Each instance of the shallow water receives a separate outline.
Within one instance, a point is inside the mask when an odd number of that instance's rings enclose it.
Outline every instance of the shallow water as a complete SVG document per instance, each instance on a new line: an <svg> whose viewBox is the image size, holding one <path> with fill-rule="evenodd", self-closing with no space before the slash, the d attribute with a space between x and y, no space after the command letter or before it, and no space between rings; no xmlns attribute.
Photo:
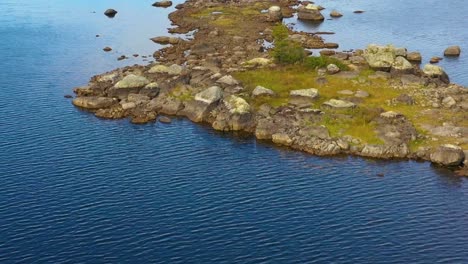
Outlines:
<svg viewBox="0 0 468 264"><path fill-rule="evenodd" d="M314 1L326 8L322 13L326 19L330 18L329 14L334 8L342 13L344 17L326 20L322 23L314 23L298 21L296 17L284 20L288 23L295 23L295 29L311 32L326 31L336 33L332 35L322 35L326 41L339 43L339 50L360 49L365 48L370 42L382 45L391 44L402 47L406 47L410 51L420 51L423 57L423 64L428 63L431 57L436 56L443 57L443 52L448 46L459 45L462 50L462 56L457 58L445 58L439 63L447 72L453 82L468 86L468 76L467 72L468 64L468 41L468 31L465 26L468 19L468 7L465 0L440 1L436 0L418 0L410 1L398 0L394 1L376 0L371 1L361 0L346 1L328 0ZM364 14L353 14L354 10L365 10Z"/></svg>
<svg viewBox="0 0 468 264"><path fill-rule="evenodd" d="M185 120L175 120L171 125L155 124L136 126L124 121L105 121L75 109L63 95L71 92L72 87L85 84L90 76L119 66L141 63L141 58L115 61L122 54L151 54L156 45L147 39L164 33L169 25L165 18L168 10L152 8L151 1L58 1L33 0L23 3L8 0L0 2L0 53L2 57L0 76L0 220L0 263L24 262L29 263L93 262L156 263L462 263L468 262L466 247L468 240L468 185L466 179L454 177L449 171L432 167L429 163L376 161L356 158L322 158L277 148L250 138L223 135ZM111 21L101 13L110 6L121 12ZM108 44L116 50L110 54L100 50Z"/></svg>

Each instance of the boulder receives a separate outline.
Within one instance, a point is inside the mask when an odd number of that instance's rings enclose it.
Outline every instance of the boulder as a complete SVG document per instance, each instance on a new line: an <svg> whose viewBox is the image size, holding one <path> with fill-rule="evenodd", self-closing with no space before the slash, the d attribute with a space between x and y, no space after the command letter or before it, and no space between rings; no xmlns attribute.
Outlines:
<svg viewBox="0 0 468 264"><path fill-rule="evenodd" d="M236 80L230 75L225 75L216 81L217 83L222 84L229 86L236 85L240 83Z"/></svg>
<svg viewBox="0 0 468 264"><path fill-rule="evenodd" d="M158 1L152 4L152 6L157 7L168 7L172 6L172 1L164 0L162 1Z"/></svg>
<svg viewBox="0 0 468 264"><path fill-rule="evenodd" d="M435 65L430 64L426 64L423 69L424 74L425 74L430 77L439 79L443 82L445 83L449 83L449 78L445 71L444 72L443 68Z"/></svg>
<svg viewBox="0 0 468 264"><path fill-rule="evenodd" d="M72 102L75 106L88 109L99 109L111 107L115 102L112 98L104 97L91 96L89 97L81 97L75 98Z"/></svg>
<svg viewBox="0 0 468 264"><path fill-rule="evenodd" d="M340 109L349 108L353 108L357 106L353 103L348 101L333 99L332 99L323 103L323 105L327 107Z"/></svg>
<svg viewBox="0 0 468 264"><path fill-rule="evenodd" d="M268 10L268 21L274 22L281 21L283 17L281 10L282 9L278 6L271 6Z"/></svg>
<svg viewBox="0 0 468 264"><path fill-rule="evenodd" d="M246 100L240 97L235 95L232 95L225 99L224 100L224 104L231 114L241 114L239 115L250 113L251 109L250 105L248 104Z"/></svg>
<svg viewBox="0 0 468 264"><path fill-rule="evenodd" d="M331 64L327 65L327 72L330 74L335 74L339 72L340 72L340 68L336 65L334 64Z"/></svg>
<svg viewBox="0 0 468 264"><path fill-rule="evenodd" d="M135 88L140 88L145 86L149 84L151 82L145 77L132 74L130 74L123 78L123 79L116 83L114 87L118 89Z"/></svg>
<svg viewBox="0 0 468 264"><path fill-rule="evenodd" d="M457 102L455 100L452 96L448 96L444 98L443 99L441 102L444 107L449 108L450 108L456 105Z"/></svg>
<svg viewBox="0 0 468 264"><path fill-rule="evenodd" d="M317 21L322 21L324 20L324 16L321 14L318 6L311 4L306 5L308 6L300 6L298 9L298 19L302 20Z"/></svg>
<svg viewBox="0 0 468 264"><path fill-rule="evenodd" d="M110 47L106 47L102 49L104 50L102 51L108 52L112 51L112 48Z"/></svg>
<svg viewBox="0 0 468 264"><path fill-rule="evenodd" d="M252 95L253 97L266 96L275 96L275 92L270 89L260 86L258 86L253 90Z"/></svg>
<svg viewBox="0 0 468 264"><path fill-rule="evenodd" d="M411 62L419 63L423 60L422 59L421 53L417 52L410 52L409 54L408 52L406 59Z"/></svg>
<svg viewBox="0 0 468 264"><path fill-rule="evenodd" d="M446 166L457 166L461 165L465 157L465 155L461 147L449 144L445 144L437 148L434 152L430 154L430 158L431 162L438 164L440 164Z"/></svg>
<svg viewBox="0 0 468 264"><path fill-rule="evenodd" d="M337 10L333 10L330 14L330 16L336 18L344 16L339 12Z"/></svg>
<svg viewBox="0 0 468 264"><path fill-rule="evenodd" d="M112 9L107 9L104 13L105 15L111 18L115 17L115 16L118 12L116 10Z"/></svg>
<svg viewBox="0 0 468 264"><path fill-rule="evenodd" d="M198 101L203 102L207 104L211 104L216 102L220 100L222 98L223 92L221 88L217 86L213 86L195 95L195 100Z"/></svg>
<svg viewBox="0 0 468 264"><path fill-rule="evenodd" d="M402 56L398 56L392 65L391 72L394 73L401 74L410 73L414 71L413 65L406 59L403 57Z"/></svg>
<svg viewBox="0 0 468 264"><path fill-rule="evenodd" d="M451 46L446 49L445 48L444 55L445 56L460 56L461 52L461 50L460 46Z"/></svg>
<svg viewBox="0 0 468 264"><path fill-rule="evenodd" d="M370 67L375 70L388 71L390 70L394 63L396 58L396 48L390 45L386 46L379 46L374 44L370 44L364 51L363 56L366 60Z"/></svg>

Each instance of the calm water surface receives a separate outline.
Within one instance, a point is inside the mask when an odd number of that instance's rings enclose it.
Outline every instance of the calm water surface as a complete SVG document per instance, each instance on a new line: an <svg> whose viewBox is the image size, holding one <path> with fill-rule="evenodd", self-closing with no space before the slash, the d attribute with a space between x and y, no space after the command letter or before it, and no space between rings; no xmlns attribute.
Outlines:
<svg viewBox="0 0 468 264"><path fill-rule="evenodd" d="M324 31L335 32L335 35L321 35L329 42L336 42L340 44L340 50L364 48L370 43L374 43L382 45L391 44L402 47L406 47L410 51L419 51L423 56L423 64L427 63L434 56L442 56L445 48L452 45L459 45L465 54L458 58L445 58L439 63L447 72L453 82L468 86L468 31L466 25L468 18L468 6L466 0L449 0L445 1L433 0L394 0L390 1L380 0L354 0L350 1L330 0L316 1L316 3L327 8L321 12L328 19L331 11L335 9L344 14L341 18L326 20L321 24L299 21L294 17L286 20L285 23L295 23L294 28L310 32ZM365 10L364 14L353 14L354 10Z"/></svg>
<svg viewBox="0 0 468 264"><path fill-rule="evenodd" d="M208 128L177 119L172 125L152 124L136 126L124 121L104 121L76 109L63 96L75 86L85 84L90 76L120 66L146 62L140 58L117 62L115 57L136 53L150 55L156 47L148 38L165 33L169 23L165 18L170 9L151 8L152 1L80 1L38 0L25 1L2 0L0 4L0 67L0 263L273 263L468 263L468 185L466 180L455 177L448 171L431 167L428 163L375 161L355 158L320 158L273 147L251 139L219 134ZM121 12L112 21L101 14L110 6ZM417 1L428 12L434 13L434 6ZM114 50L111 54L102 52L103 46L112 46ZM457 26L444 19L445 27Z"/></svg>

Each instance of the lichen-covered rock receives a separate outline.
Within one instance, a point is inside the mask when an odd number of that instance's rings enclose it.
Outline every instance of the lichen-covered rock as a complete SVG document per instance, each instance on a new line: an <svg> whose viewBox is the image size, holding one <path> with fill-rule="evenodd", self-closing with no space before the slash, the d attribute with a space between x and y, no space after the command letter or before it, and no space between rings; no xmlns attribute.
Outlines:
<svg viewBox="0 0 468 264"><path fill-rule="evenodd" d="M118 89L136 88L140 88L145 86L149 84L150 82L147 78L143 76L139 76L134 74L126 75L123 79L116 83L114 87Z"/></svg>
<svg viewBox="0 0 468 264"><path fill-rule="evenodd" d="M250 105L247 102L247 101L240 97L235 95L228 96L230 97L224 99L224 104L231 114L245 114L250 113L251 109Z"/></svg>
<svg viewBox="0 0 468 264"><path fill-rule="evenodd" d="M379 46L374 44L370 44L364 51L363 56L366 60L370 67L375 70L389 71L394 63L396 56L396 51L395 47L391 45L385 46Z"/></svg>
<svg viewBox="0 0 468 264"><path fill-rule="evenodd" d="M442 67L430 64L426 64L423 69L424 74L425 74L430 77L439 79L443 82L446 83L450 83L449 78L445 71L444 71Z"/></svg>
<svg viewBox="0 0 468 264"><path fill-rule="evenodd" d="M431 162L438 164L440 164L446 166L457 166L461 165L465 157L465 155L461 147L449 144L445 144L437 148L430 156Z"/></svg>
<svg viewBox="0 0 468 264"><path fill-rule="evenodd" d="M270 64L273 62L269 59L265 58L258 57L260 58L254 58L244 63L244 65L251 66L265 66Z"/></svg>
<svg viewBox="0 0 468 264"><path fill-rule="evenodd" d="M393 64L391 69L392 73L404 74L405 73L410 73L414 71L414 67L413 66L408 60L401 56L397 56Z"/></svg>

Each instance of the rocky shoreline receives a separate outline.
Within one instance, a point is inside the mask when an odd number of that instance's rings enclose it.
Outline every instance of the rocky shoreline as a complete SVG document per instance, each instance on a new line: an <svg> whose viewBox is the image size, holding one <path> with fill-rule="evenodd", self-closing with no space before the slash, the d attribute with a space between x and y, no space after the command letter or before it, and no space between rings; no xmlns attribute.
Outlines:
<svg viewBox="0 0 468 264"><path fill-rule="evenodd" d="M396 158L425 160L455 169L459 175L467 176L468 166L468 89L449 82L449 78L442 68L428 64L421 69L417 63L420 58L417 53L390 46L369 45L366 49L337 53L338 44L325 42L319 34L289 31L287 38L305 49L321 49L321 54L332 62L312 69L294 65L280 65L272 58L269 45L274 41L273 29L282 19L300 11L300 18L321 21L319 7L291 0L253 1L190 0L179 5L169 17L175 26L169 32L182 34L193 32L193 39L174 37L154 37L152 41L169 46L153 53L157 63L146 66L139 65L122 68L93 77L87 86L74 88L77 97L72 101L75 106L91 111L98 117L111 119L130 118L131 122L139 124L155 121L159 116L162 122L171 122L164 116L184 116L197 123L206 123L220 131L241 131L253 134L257 138L316 155L352 155L387 159ZM337 10L332 16L338 16Z"/></svg>

